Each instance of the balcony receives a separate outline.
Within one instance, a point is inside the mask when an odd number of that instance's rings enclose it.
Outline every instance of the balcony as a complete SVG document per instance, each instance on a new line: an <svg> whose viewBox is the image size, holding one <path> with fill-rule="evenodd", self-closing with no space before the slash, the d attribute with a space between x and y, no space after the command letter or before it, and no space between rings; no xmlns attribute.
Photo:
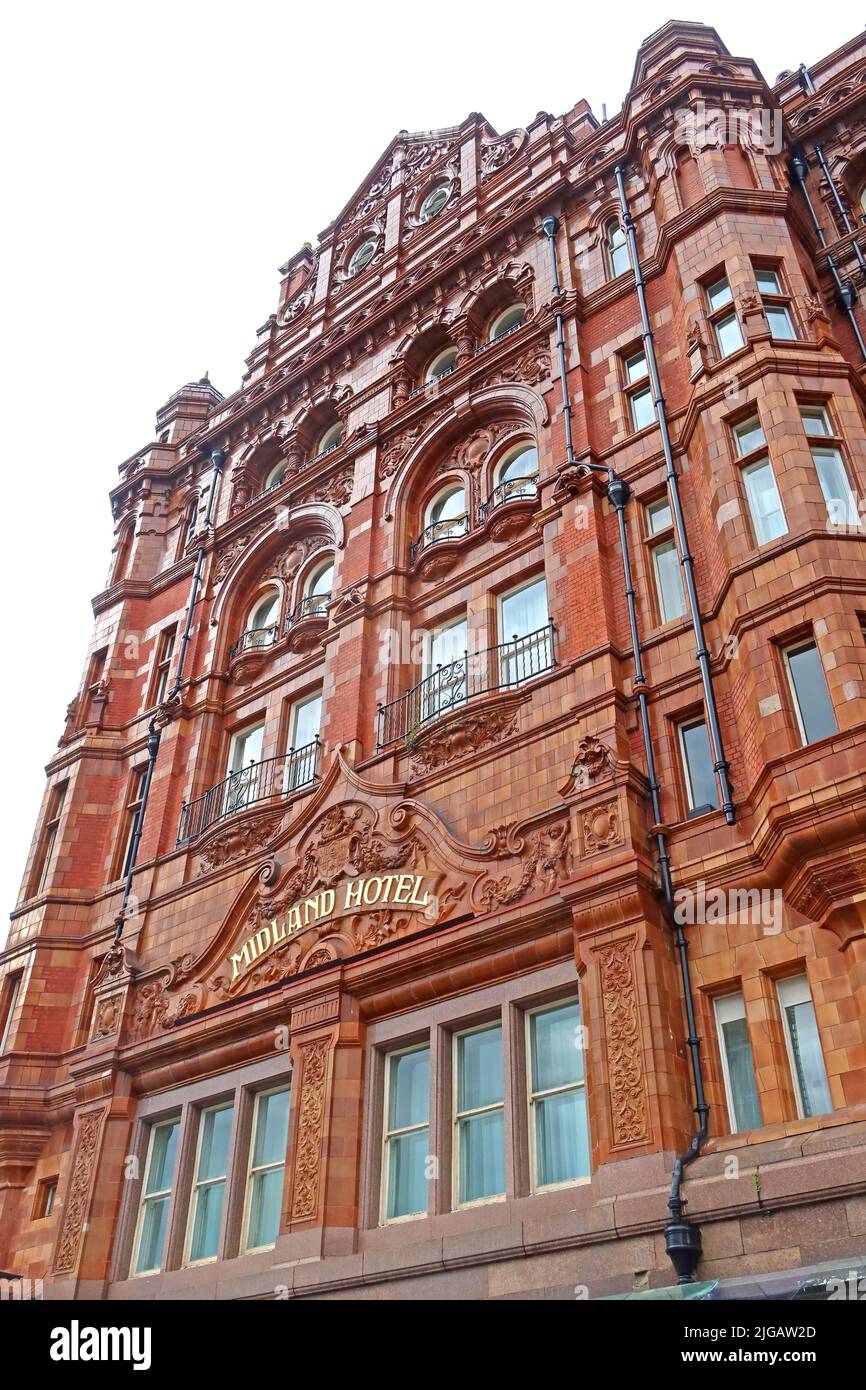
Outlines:
<svg viewBox="0 0 866 1390"><path fill-rule="evenodd" d="M291 750L284 755L251 764L229 775L202 795L189 803L184 802L180 816L177 840L178 846L196 839L217 822L262 802L277 801L292 794L316 781L321 744L318 738L298 750Z"/></svg>
<svg viewBox="0 0 866 1390"><path fill-rule="evenodd" d="M483 527L495 512L496 514L510 503L519 502L534 504L538 496L537 482L538 473L524 477L517 477L505 480L498 485L479 509L480 521Z"/></svg>
<svg viewBox="0 0 866 1390"><path fill-rule="evenodd" d="M320 642L328 621L328 607L333 597L330 593L306 595L288 615L285 622L289 650L294 653L309 651Z"/></svg>
<svg viewBox="0 0 866 1390"><path fill-rule="evenodd" d="M328 606L332 598L331 592L322 594L311 594L303 598L288 615L286 619L286 630L309 618L315 618L326 619Z"/></svg>
<svg viewBox="0 0 866 1390"><path fill-rule="evenodd" d="M378 710L377 748L382 749L412 737L422 728L476 697L496 691L513 690L555 667L553 623L549 623L536 631L490 648L439 667L407 692Z"/></svg>
<svg viewBox="0 0 866 1390"><path fill-rule="evenodd" d="M428 525L418 538L410 546L410 565L414 565L419 557L429 551L431 547L448 542L465 538L469 530L469 517L467 512L455 518L444 518Z"/></svg>
<svg viewBox="0 0 866 1390"><path fill-rule="evenodd" d="M249 653L262 650L271 647L277 639L278 631L278 625L274 624L267 627L250 629L244 632L241 636L230 648L229 657L230 662Z"/></svg>

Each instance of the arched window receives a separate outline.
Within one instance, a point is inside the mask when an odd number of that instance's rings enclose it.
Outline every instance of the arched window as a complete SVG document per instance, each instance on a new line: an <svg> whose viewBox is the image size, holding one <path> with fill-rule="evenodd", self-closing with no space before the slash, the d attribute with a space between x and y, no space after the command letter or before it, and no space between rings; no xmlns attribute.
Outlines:
<svg viewBox="0 0 866 1390"><path fill-rule="evenodd" d="M457 363L457 347L450 346L435 355L429 364L425 376L425 381L430 382L440 379L453 371Z"/></svg>
<svg viewBox="0 0 866 1390"><path fill-rule="evenodd" d="M366 238L357 246L350 259L348 266L348 277L354 277L368 265L376 251L377 241L373 238Z"/></svg>
<svg viewBox="0 0 866 1390"><path fill-rule="evenodd" d="M266 476L263 490L268 491L279 486L285 481L286 469L286 465L284 460L279 460Z"/></svg>
<svg viewBox="0 0 866 1390"><path fill-rule="evenodd" d="M606 252L610 277L615 278L629 269L630 263L625 230L616 218L607 223L605 236Z"/></svg>
<svg viewBox="0 0 866 1390"><path fill-rule="evenodd" d="M521 498L534 498L536 494L536 482L538 474L538 455L536 445L527 441L518 444L508 451L497 467L495 497L499 502Z"/></svg>
<svg viewBox="0 0 866 1390"><path fill-rule="evenodd" d="M341 444L343 436L343 427L342 422L338 421L328 427L320 438L316 452L316 457L329 452L337 448Z"/></svg>
<svg viewBox="0 0 866 1390"><path fill-rule="evenodd" d="M438 495L428 508L425 542L429 544L444 539L458 537L466 534L468 523L465 489L461 486L452 486Z"/></svg>
<svg viewBox="0 0 866 1390"><path fill-rule="evenodd" d="M278 620L280 604L280 595L277 589L269 589L257 599L249 615L246 628L240 643L235 645L242 650L271 646L276 640L278 629Z"/></svg>
<svg viewBox="0 0 866 1390"><path fill-rule="evenodd" d="M491 342L495 341L511 331L519 327L524 323L526 315L525 304L517 303L510 306L495 317L490 326L488 338Z"/></svg>
<svg viewBox="0 0 866 1390"><path fill-rule="evenodd" d="M135 521L125 524L119 536L117 546L114 564L112 572L111 582L116 583L126 577L130 562L134 533Z"/></svg>
<svg viewBox="0 0 866 1390"><path fill-rule="evenodd" d="M450 183L444 182L437 185L427 194L422 203L419 214L419 220L422 224L430 221L441 211L448 201L450 194Z"/></svg>
<svg viewBox="0 0 866 1390"><path fill-rule="evenodd" d="M306 607L308 614L323 615L332 596L333 588L334 566L333 560L328 560L313 570L307 581L305 593Z"/></svg>

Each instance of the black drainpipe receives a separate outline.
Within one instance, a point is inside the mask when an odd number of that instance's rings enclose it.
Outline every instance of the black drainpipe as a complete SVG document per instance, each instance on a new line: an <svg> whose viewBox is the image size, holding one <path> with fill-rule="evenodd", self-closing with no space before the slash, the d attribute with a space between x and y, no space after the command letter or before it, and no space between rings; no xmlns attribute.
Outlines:
<svg viewBox="0 0 866 1390"><path fill-rule="evenodd" d="M826 159L822 143L816 141L815 150L822 172L831 192L848 234L855 230L831 173ZM809 71L805 64L801 64L799 70L802 82L809 95L816 95L816 90ZM856 239L851 243L861 271L866 275L866 261L858 241Z"/></svg>
<svg viewBox="0 0 866 1390"><path fill-rule="evenodd" d="M643 668L625 511L631 492L629 485L608 466L585 463L587 470L606 472L608 480L607 496L617 516L634 670L634 687L638 702L665 916L673 935L678 956L687 1018L689 1051L699 1127L685 1155L676 1157L669 1206L671 1217L665 1228L666 1250L674 1265L680 1284L693 1282L702 1247L700 1228L684 1217L685 1200L681 1192L684 1167L698 1156L707 1133L709 1107L705 1097L700 1042L697 1032L686 936L675 912L668 843L662 823L660 792L651 735L646 678ZM569 462L574 462L570 426L571 414L563 341L562 316L557 314L561 394L566 425L566 439ZM542 229L550 245L554 292L560 293L556 261L555 238L559 223L554 216L543 218Z"/></svg>
<svg viewBox="0 0 866 1390"><path fill-rule="evenodd" d="M571 405L566 383L567 375L564 335L564 322L561 310L556 311L557 344L560 376L562 387L562 405L564 420L567 463L571 465L575 463L573 446ZM561 288L558 273L555 240L559 227L559 221L554 215L548 215L542 221L542 229L548 240L550 256L554 298L560 296Z"/></svg>
<svg viewBox="0 0 866 1390"><path fill-rule="evenodd" d="M643 340L665 461L668 490L674 519L681 566L697 649L696 656L700 668L714 768L720 789L722 806L727 824L734 824L736 817L729 774L729 764L725 755L695 580L693 559L689 547L663 398L638 251L636 233L625 190L622 164L617 164L615 171L623 222L627 237L641 316Z"/></svg>
<svg viewBox="0 0 866 1390"><path fill-rule="evenodd" d="M175 677L164 703L169 703L178 694L181 684L187 649L190 639L194 608L197 601L206 553L206 537L212 518L217 489L225 459L224 451L216 450L210 455L213 469L204 524L189 596ZM121 937L130 896L138 852L144 824L153 774L161 739L156 715L150 720L147 744L148 758L140 803L136 814L121 906L115 919L115 942Z"/></svg>

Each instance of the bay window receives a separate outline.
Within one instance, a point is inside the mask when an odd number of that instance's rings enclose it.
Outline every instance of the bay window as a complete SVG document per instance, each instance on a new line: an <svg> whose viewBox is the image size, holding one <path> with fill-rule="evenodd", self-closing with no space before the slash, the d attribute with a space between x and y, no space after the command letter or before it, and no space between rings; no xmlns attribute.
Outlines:
<svg viewBox="0 0 866 1390"><path fill-rule="evenodd" d="M155 1273L162 1269L176 1161L180 1121L179 1117L154 1124L150 1130L143 1191L140 1204L132 1268L136 1275Z"/></svg>

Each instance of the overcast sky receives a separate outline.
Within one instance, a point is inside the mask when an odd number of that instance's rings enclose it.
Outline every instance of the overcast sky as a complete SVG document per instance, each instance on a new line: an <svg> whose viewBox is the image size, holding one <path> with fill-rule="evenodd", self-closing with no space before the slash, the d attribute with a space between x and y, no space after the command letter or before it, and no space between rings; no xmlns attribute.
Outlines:
<svg viewBox="0 0 866 1390"><path fill-rule="evenodd" d="M153 437L154 412L179 386L207 371L223 394L236 390L257 329L276 306L279 264L329 224L395 133L456 125L477 109L501 132L526 124L541 109L560 115L581 97L613 116L623 101L640 41L671 17L672 2L585 6L562 0L526 5L440 0L434 5L383 3L277 4L266 0L37 3L6 7L0 97L3 136L2 307L4 544L2 550L3 629L3 855L0 861L0 940L15 900L44 785L44 766L56 746L66 706L78 688L92 621L90 599L105 581L112 535L107 495L121 461ZM864 22L853 3L786 6L729 1L678 16L713 22L732 54L754 56L771 83L781 70L816 60L853 35Z"/></svg>

